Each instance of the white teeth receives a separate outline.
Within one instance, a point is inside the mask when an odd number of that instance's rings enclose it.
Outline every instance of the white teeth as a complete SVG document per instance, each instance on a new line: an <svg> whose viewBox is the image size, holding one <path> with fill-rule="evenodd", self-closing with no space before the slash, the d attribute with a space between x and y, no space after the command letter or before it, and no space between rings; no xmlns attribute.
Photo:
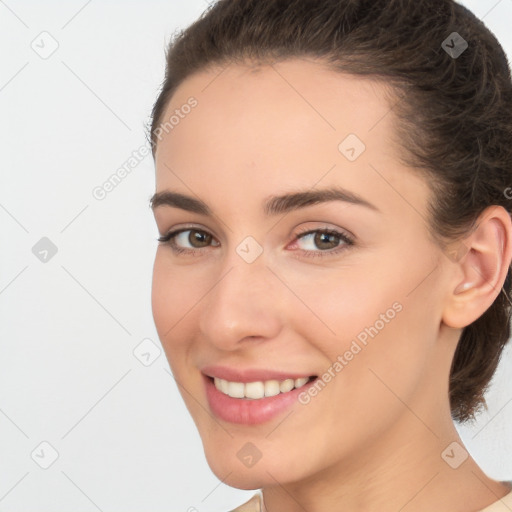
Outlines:
<svg viewBox="0 0 512 512"><path fill-rule="evenodd" d="M301 387L309 381L309 378L305 377L303 378L301 378L295 379L295 388L297 388Z"/></svg>
<svg viewBox="0 0 512 512"><path fill-rule="evenodd" d="M274 396L280 393L280 390L279 381L275 380L268 380L270 381L265 381L264 387L265 391L265 397Z"/></svg>
<svg viewBox="0 0 512 512"><path fill-rule="evenodd" d="M287 379L283 381L274 380L250 382L251 383L232 382L215 377L214 382L216 388L223 393L231 397L236 398L261 399L259 398L274 396L279 394L288 392L295 388L299 388L306 384L311 378L305 377L294 379Z"/></svg>
<svg viewBox="0 0 512 512"><path fill-rule="evenodd" d="M253 399L257 399L261 398L265 396L265 390L263 382L260 381L258 382L245 383L245 397Z"/></svg>
<svg viewBox="0 0 512 512"><path fill-rule="evenodd" d="M243 398L244 396L244 389L245 387L244 383L234 382L229 382L228 387L228 395L234 398Z"/></svg>
<svg viewBox="0 0 512 512"><path fill-rule="evenodd" d="M294 388L295 383L293 379L286 379L286 380L280 383L280 391L283 393L290 391Z"/></svg>

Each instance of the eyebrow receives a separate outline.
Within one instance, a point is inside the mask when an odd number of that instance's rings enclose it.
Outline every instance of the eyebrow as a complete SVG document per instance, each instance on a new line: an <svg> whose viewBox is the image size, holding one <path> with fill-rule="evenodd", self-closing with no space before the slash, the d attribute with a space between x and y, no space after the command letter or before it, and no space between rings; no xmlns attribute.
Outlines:
<svg viewBox="0 0 512 512"><path fill-rule="evenodd" d="M277 196L271 196L266 199L263 205L263 210L266 215L269 216L285 213L312 205L333 201L340 201L356 205L363 206L378 212L380 211L376 206L354 193L340 187L331 187L322 189L312 189L284 194ZM150 200L150 205L153 210L162 206L168 206L178 208L190 212L212 217L213 212L206 203L199 199L169 190L164 191L155 193Z"/></svg>

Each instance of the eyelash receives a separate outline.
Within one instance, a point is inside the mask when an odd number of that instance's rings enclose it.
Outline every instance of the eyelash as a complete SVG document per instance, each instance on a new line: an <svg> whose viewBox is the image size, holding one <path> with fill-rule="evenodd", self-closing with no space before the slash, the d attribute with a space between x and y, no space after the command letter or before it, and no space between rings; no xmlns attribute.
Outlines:
<svg viewBox="0 0 512 512"><path fill-rule="evenodd" d="M315 229L311 230L306 228L298 232L294 240L298 240L310 234L320 233L337 236L344 244L333 249L313 251L301 250L307 257L323 257L336 255L354 244L353 238L342 232L332 229ZM201 249L185 249L178 246L175 241L175 237L182 232L191 231L209 235L209 233L203 230L190 227L175 230L157 238L157 241L169 246L175 254L180 254L185 253L191 255L195 255L203 250Z"/></svg>

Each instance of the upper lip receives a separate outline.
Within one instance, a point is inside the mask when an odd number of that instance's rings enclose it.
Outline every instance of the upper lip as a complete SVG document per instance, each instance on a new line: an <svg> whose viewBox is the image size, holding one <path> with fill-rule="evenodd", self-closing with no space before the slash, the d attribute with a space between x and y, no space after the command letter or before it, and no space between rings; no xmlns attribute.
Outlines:
<svg viewBox="0 0 512 512"><path fill-rule="evenodd" d="M294 372L274 370L258 368L249 368L243 369L217 365L208 365L201 368L201 372L206 375L213 378L218 378L232 382L240 382L244 383L260 381L295 379L303 377L309 377L313 375L308 372Z"/></svg>

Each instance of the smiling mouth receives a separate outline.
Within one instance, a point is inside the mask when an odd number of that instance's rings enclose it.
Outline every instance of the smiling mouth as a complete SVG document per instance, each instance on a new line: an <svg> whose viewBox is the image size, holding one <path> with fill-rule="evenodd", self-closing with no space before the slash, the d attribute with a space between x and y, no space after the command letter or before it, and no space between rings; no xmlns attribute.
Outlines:
<svg viewBox="0 0 512 512"><path fill-rule="evenodd" d="M287 393L295 389L297 389L316 379L318 376L311 376L294 379L258 381L245 383L239 382L228 381L224 379L208 377L214 384L217 390L226 395L233 398L255 400Z"/></svg>

